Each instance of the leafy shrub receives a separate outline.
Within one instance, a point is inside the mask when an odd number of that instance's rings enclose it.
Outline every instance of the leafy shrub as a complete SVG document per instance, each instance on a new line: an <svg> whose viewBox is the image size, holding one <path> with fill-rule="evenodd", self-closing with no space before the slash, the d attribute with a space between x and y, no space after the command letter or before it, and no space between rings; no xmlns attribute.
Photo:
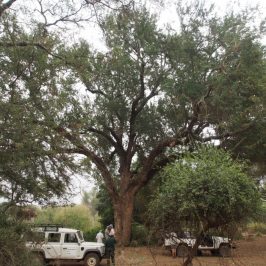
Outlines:
<svg viewBox="0 0 266 266"><path fill-rule="evenodd" d="M84 240L86 241L90 241L95 242L96 240L95 238L100 229L101 228L95 227L97 228L93 228L85 232L83 232L84 236Z"/></svg>
<svg viewBox="0 0 266 266"><path fill-rule="evenodd" d="M249 224L247 229L249 229L247 230L257 234L266 234L266 223L251 223L252 224Z"/></svg>
<svg viewBox="0 0 266 266"><path fill-rule="evenodd" d="M134 223L132 226L132 232L131 241L131 245L135 246L142 245L147 245L149 241L149 232L147 228L143 225L142 224Z"/></svg>
<svg viewBox="0 0 266 266"><path fill-rule="evenodd" d="M18 221L9 217L2 213L0 213L0 266L27 266L29 265L34 266L38 266L41 264L37 261L36 261L27 248L26 250L25 241L23 236L28 229L25 225Z"/></svg>
<svg viewBox="0 0 266 266"><path fill-rule="evenodd" d="M263 203L258 214L258 216L256 220L258 222L262 223L266 223L266 202L263 202Z"/></svg>
<svg viewBox="0 0 266 266"><path fill-rule="evenodd" d="M78 229L86 232L98 226L99 224L97 220L95 220L90 210L87 206L83 205L74 205L76 206L58 207L49 207L39 210L35 222L36 224L49 223L62 224L66 227Z"/></svg>

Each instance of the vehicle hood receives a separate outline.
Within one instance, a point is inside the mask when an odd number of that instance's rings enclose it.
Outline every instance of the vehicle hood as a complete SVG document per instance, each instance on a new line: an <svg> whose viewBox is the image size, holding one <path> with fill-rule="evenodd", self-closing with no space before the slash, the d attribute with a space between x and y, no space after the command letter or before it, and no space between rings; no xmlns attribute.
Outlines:
<svg viewBox="0 0 266 266"><path fill-rule="evenodd" d="M100 247L101 248L105 246L103 243L91 242L82 242L81 244L82 246L91 247L99 248Z"/></svg>

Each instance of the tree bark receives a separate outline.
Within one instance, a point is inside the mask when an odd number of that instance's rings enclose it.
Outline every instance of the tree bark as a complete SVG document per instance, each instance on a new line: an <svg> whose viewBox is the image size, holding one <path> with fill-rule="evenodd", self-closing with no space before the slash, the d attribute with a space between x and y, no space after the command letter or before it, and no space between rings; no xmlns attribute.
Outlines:
<svg viewBox="0 0 266 266"><path fill-rule="evenodd" d="M183 266L193 266L193 263L192 262L194 257L196 256L198 248L204 236L204 232L206 232L206 230L202 230L198 235L196 239L196 241L193 247L191 248L193 249L190 249L187 257L183 264Z"/></svg>
<svg viewBox="0 0 266 266"><path fill-rule="evenodd" d="M123 196L119 197L118 201L114 203L114 218L115 226L116 238L119 244L123 246L127 246L130 244L131 234L131 224L133 215L134 203L134 197L131 192L126 192Z"/></svg>

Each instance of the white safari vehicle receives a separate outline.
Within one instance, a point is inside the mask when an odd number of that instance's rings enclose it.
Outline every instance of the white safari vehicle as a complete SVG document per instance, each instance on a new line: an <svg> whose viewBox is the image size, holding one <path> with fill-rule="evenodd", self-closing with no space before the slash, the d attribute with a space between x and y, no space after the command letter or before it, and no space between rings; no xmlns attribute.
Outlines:
<svg viewBox="0 0 266 266"><path fill-rule="evenodd" d="M235 248L229 238L216 236L205 235L198 248L198 255L200 255L202 251L211 251L212 254L218 254L223 257L227 257L231 256L231 248ZM177 236L176 233L169 233L165 239L165 243L164 244L166 248L167 249L171 249L171 247L176 247L177 251L177 256L182 257L184 257L188 255L189 249L193 247L195 245L196 239L196 238L187 233L184 236L180 237Z"/></svg>
<svg viewBox="0 0 266 266"><path fill-rule="evenodd" d="M45 266L50 261L70 261L74 263L83 261L84 266L97 266L103 257L105 252L105 248L104 244L100 243L92 242L85 242L81 231L74 229L65 228L59 225L37 225L33 230L33 240L26 243L27 248L28 248L37 255L38 259L40 259Z"/></svg>

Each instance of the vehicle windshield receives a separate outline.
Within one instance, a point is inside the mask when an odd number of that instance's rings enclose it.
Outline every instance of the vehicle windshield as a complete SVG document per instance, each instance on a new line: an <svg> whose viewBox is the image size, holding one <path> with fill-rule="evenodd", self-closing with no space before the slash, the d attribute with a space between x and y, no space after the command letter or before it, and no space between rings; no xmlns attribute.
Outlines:
<svg viewBox="0 0 266 266"><path fill-rule="evenodd" d="M83 233L81 231L77 231L78 238L79 238L81 242L84 242Z"/></svg>

